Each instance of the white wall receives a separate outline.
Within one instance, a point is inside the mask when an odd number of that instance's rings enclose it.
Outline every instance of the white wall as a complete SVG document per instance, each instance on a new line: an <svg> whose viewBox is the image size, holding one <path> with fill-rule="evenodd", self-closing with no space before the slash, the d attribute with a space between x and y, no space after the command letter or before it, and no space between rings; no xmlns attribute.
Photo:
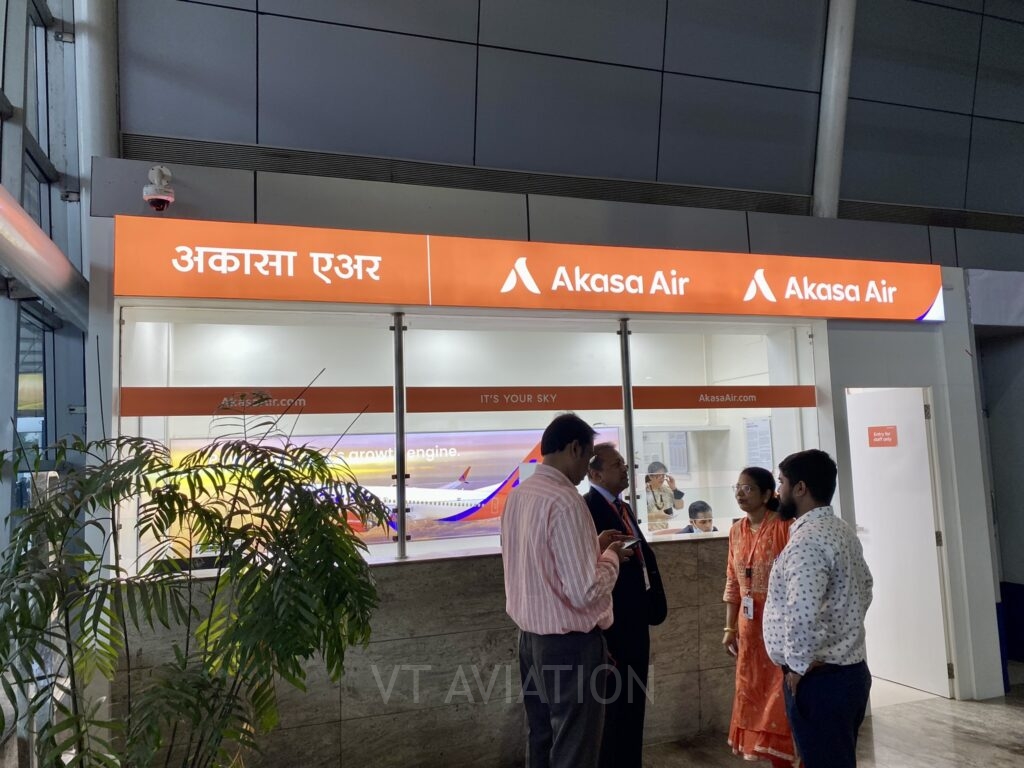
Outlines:
<svg viewBox="0 0 1024 768"><path fill-rule="evenodd" d="M825 405L834 412L834 438L823 422L822 448L833 451L840 466L839 491L843 516L852 523L857 518L848 474L841 470L850 463L844 392L849 387L931 387L934 401L933 416L937 438L938 470L945 541L948 611L953 627L953 655L956 673L955 689L959 698L987 698L1003 694L996 619L992 553L990 548L988 502L981 465L981 436L972 358L973 341L968 323L962 271L948 268L943 271L947 322L935 325L853 322L827 322L827 361L816 352L816 366L826 365L832 400ZM894 635L909 628L893 628Z"/></svg>

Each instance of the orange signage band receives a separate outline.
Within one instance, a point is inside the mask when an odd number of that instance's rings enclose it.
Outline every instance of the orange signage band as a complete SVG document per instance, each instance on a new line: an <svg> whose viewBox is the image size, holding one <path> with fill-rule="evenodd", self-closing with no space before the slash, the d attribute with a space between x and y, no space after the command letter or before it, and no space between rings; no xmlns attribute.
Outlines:
<svg viewBox="0 0 1024 768"><path fill-rule="evenodd" d="M261 397L258 405L246 404L239 393L251 394L252 389L223 387L122 387L120 391L120 415L126 417L157 416L214 416L220 414L245 412L255 414L389 413L393 411L393 389L389 387L283 387L257 388ZM519 387L409 387L406 391L407 412L414 413L597 410L617 410L622 408L622 388L615 386L568 387L523 386ZM708 387L634 387L634 406L638 409L769 408L778 407L815 407L814 386Z"/></svg>
<svg viewBox="0 0 1024 768"><path fill-rule="evenodd" d="M929 265L735 253L562 244L267 225L117 216L115 226L114 292L117 296L195 299L225 299L513 309L559 310L922 321L944 320L941 267Z"/></svg>

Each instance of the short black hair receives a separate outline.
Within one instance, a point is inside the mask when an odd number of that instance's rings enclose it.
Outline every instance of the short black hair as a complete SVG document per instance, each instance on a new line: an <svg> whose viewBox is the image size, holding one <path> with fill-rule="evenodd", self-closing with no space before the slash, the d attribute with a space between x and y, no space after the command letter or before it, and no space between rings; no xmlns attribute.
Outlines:
<svg viewBox="0 0 1024 768"><path fill-rule="evenodd" d="M791 486L803 481L814 500L822 504L831 504L835 491L838 471L836 463L828 453L818 449L811 449L789 455L780 462L779 469Z"/></svg>
<svg viewBox="0 0 1024 768"><path fill-rule="evenodd" d="M541 455L545 456L560 452L576 440L582 446L592 446L596 432L591 426L575 414L570 412L558 415L545 429L541 439Z"/></svg>
<svg viewBox="0 0 1024 768"><path fill-rule="evenodd" d="M594 445L592 457L589 464L590 471L603 471L605 462L602 454L608 451L617 451L616 445L611 442L604 442Z"/></svg>
<svg viewBox="0 0 1024 768"><path fill-rule="evenodd" d="M713 514L711 506L706 501L700 500L696 500L689 505L688 510L689 519L693 520L704 514L704 513Z"/></svg>

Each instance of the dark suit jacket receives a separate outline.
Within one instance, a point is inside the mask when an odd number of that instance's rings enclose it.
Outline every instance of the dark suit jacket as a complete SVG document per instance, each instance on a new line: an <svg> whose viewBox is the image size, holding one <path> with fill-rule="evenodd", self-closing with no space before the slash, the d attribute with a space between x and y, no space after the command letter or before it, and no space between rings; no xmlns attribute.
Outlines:
<svg viewBox="0 0 1024 768"><path fill-rule="evenodd" d="M611 652L615 655L615 646L631 645L639 639L646 640L649 636L649 624L661 624L665 617L665 604L663 588L654 552L640 532L640 546L651 583L651 591L646 590L643 571L644 567L636 556L621 564L619 576L612 593L613 601L614 623L606 633ZM611 529L632 535L615 509L596 490L591 489L584 497L593 520L597 533ZM630 515L637 531L635 516L630 509Z"/></svg>

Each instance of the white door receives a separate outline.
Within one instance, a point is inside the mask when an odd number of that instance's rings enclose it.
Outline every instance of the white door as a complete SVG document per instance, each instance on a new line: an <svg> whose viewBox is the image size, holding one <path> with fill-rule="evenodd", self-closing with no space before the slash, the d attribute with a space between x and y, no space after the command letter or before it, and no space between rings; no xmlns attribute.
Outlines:
<svg viewBox="0 0 1024 768"><path fill-rule="evenodd" d="M940 530L934 490L930 424L925 417L926 391L919 388L848 390L846 396L852 466L851 471L856 522L867 563L874 577L874 598L866 619L867 660L873 676L945 697L951 696L947 665L949 661L940 554L936 532Z"/></svg>

